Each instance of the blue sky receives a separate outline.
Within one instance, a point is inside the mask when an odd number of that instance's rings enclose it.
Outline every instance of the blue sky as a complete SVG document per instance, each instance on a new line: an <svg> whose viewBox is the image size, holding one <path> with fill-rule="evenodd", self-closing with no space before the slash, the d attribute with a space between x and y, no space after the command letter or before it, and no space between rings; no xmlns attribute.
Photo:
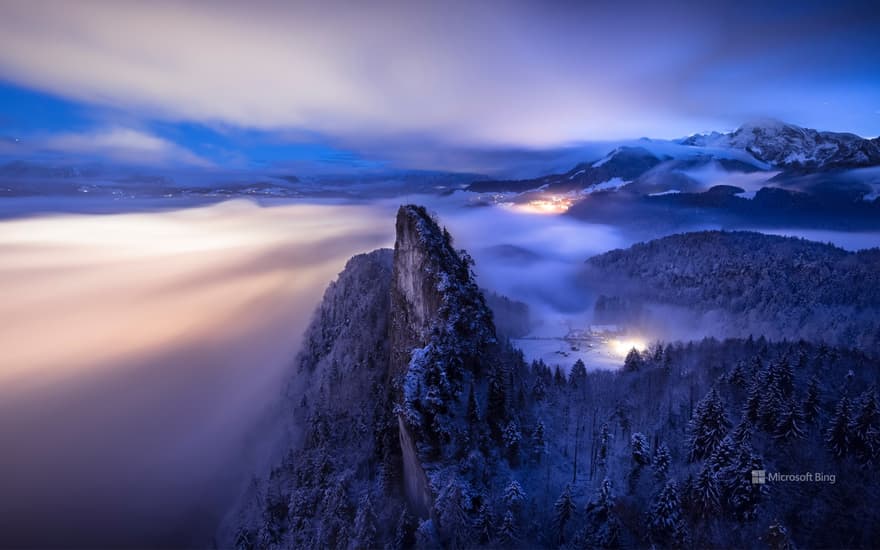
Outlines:
<svg viewBox="0 0 880 550"><path fill-rule="evenodd" d="M631 2L597 3L503 1L430 3L381 1L369 4L342 2L145 2L83 0L79 2L11 0L0 5L0 156L70 161L97 161L207 169L341 170L383 167L480 169L481 159L506 158L502 152L561 150L581 143L642 137L673 138L700 131L731 130L748 119L771 117L810 127L876 136L880 131L880 12L871 2L731 2L675 3Z"/></svg>

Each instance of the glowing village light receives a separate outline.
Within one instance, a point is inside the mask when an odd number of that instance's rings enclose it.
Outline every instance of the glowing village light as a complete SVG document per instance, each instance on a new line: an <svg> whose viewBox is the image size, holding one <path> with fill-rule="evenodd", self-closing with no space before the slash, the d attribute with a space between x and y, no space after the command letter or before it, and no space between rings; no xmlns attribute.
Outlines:
<svg viewBox="0 0 880 550"><path fill-rule="evenodd" d="M640 352L644 351L647 347L647 344L643 340L632 338L626 339L612 339L609 343L612 350L615 354L624 357L633 349L635 349Z"/></svg>
<svg viewBox="0 0 880 550"><path fill-rule="evenodd" d="M517 209L527 213L540 214L560 214L566 212L572 205L574 201L570 198L563 196L551 196L546 198L532 200L526 203L516 205Z"/></svg>

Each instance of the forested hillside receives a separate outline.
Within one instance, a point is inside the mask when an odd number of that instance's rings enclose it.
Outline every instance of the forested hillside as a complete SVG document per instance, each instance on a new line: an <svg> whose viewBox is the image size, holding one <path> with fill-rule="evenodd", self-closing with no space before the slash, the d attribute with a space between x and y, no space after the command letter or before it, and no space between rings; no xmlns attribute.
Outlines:
<svg viewBox="0 0 880 550"><path fill-rule="evenodd" d="M880 539L880 512L873 504L880 495L880 408L874 384L880 375L880 361L860 351L805 342L735 339L654 345L642 353L632 350L618 371L591 371L580 361L563 368L528 362L504 340L497 341L486 305L474 285L467 255L452 248L450 237L422 210L401 211L397 229L410 235L397 243L393 265L388 250L355 257L328 290L312 324L289 390L290 428L301 435L273 470L254 483L232 525L220 535L218 545L242 548L708 548L875 547ZM403 306L409 319L423 318L425 330L412 333L422 344L413 350L406 368L399 372L389 345L389 329L399 322ZM780 474L814 474L811 482L773 481ZM752 483L755 470L766 472L767 484ZM817 260L806 252L795 256L808 263Z"/></svg>
<svg viewBox="0 0 880 550"><path fill-rule="evenodd" d="M650 303L680 306L704 314L725 334L765 336L769 338L813 339L880 352L880 249L849 252L829 244L749 232L708 231L674 235L590 258L587 262L586 283L608 295Z"/></svg>

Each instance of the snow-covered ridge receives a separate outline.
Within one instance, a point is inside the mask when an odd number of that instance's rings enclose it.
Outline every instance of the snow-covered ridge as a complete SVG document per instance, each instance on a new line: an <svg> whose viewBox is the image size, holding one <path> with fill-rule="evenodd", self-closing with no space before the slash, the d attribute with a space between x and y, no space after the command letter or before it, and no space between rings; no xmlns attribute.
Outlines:
<svg viewBox="0 0 880 550"><path fill-rule="evenodd" d="M743 125L735 131L727 134L714 133L693 135L681 141L682 144L699 147L714 147L738 149L749 153L756 159L779 167L820 169L827 168L840 168L880 165L880 141L867 139L850 133L824 132L789 124L775 120L757 120Z"/></svg>

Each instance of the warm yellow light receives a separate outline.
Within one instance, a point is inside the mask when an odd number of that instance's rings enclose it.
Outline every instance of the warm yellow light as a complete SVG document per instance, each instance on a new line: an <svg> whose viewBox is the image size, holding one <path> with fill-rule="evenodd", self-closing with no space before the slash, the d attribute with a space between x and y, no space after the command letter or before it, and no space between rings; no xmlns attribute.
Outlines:
<svg viewBox="0 0 880 550"><path fill-rule="evenodd" d="M536 214L560 214L565 212L573 205L573 200L567 197L556 196L552 196L547 198L533 200L526 203L515 205L516 209L524 212Z"/></svg>
<svg viewBox="0 0 880 550"><path fill-rule="evenodd" d="M644 341L637 339L614 339L609 342L612 350L616 354L624 358L632 349L642 352L648 347Z"/></svg>

